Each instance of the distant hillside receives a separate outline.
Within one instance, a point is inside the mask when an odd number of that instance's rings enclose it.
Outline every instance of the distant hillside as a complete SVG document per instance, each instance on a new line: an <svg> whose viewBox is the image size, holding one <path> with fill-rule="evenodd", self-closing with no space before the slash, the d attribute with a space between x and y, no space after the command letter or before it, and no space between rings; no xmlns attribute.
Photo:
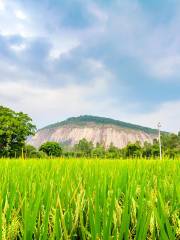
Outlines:
<svg viewBox="0 0 180 240"><path fill-rule="evenodd" d="M152 143L155 138L157 138L157 130L145 127L107 118L92 116L84 115L86 116L74 117L70 118L64 121L50 125L42 129L38 130L36 134L28 140L28 144L38 147L42 144L47 141L55 141L68 146L71 147L78 143L81 139L85 138L90 141L95 145L99 143L103 144L106 148L112 143L117 147L122 148L126 146L129 142L134 143L138 140L142 145L146 142Z"/></svg>
<svg viewBox="0 0 180 240"><path fill-rule="evenodd" d="M111 125L118 126L118 127L130 129L142 131L151 134L157 134L157 129L154 129L133 124L109 118L95 116L87 115L82 115L84 116L74 117L68 118L67 120L53 124L47 126L42 129L48 129L57 128L66 125L70 124L81 125L85 125L88 123L92 123L104 125Z"/></svg>

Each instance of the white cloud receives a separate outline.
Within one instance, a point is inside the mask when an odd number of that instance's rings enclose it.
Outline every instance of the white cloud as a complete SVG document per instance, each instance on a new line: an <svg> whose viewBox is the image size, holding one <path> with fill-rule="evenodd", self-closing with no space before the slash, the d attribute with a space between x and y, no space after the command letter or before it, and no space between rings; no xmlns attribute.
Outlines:
<svg viewBox="0 0 180 240"><path fill-rule="evenodd" d="M175 77L176 77L180 76L180 55L178 56L179 55L169 56L171 55L157 59L154 64L154 59L153 61L152 59L153 63L152 62L150 66L151 66L150 70L151 68L152 73L160 78L166 79L166 78L174 76Z"/></svg>
<svg viewBox="0 0 180 240"><path fill-rule="evenodd" d="M106 35L102 35L101 41L109 39L110 44L114 44L120 56L124 56L132 58L137 60L137 62L141 65L145 72L159 80L164 80L171 79L171 81L179 81L180 73L180 44L179 46L180 36L179 31L180 11L179 4L177 4L177 8L172 17L167 20L166 23L160 22L160 24L157 18L156 22L152 19L152 15L147 12L145 14L144 10L141 5L138 1L119 1L119 4L116 9L114 8L108 11L109 15L106 30Z"/></svg>
<svg viewBox="0 0 180 240"><path fill-rule="evenodd" d="M15 15L18 19L23 20L27 19L27 17L25 13L25 12L20 9L14 11Z"/></svg>
<svg viewBox="0 0 180 240"><path fill-rule="evenodd" d="M87 63L89 68L90 68L91 71L95 71L100 70L105 68L105 67L102 63L102 62L95 59L90 58L88 59L87 59L86 63Z"/></svg>
<svg viewBox="0 0 180 240"><path fill-rule="evenodd" d="M95 80L95 81L83 86L73 84L62 87L56 88L52 88L40 86L35 86L27 83L4 82L1 83L0 92L0 103L7 106L11 107L18 111L22 111L26 112L32 116L35 122L41 123L41 126L60 120L62 120L68 116L79 115L85 113L93 113L103 110L108 106L109 102L105 100L106 101L100 102L96 102L96 100L102 97L107 86L108 82Z"/></svg>
<svg viewBox="0 0 180 240"><path fill-rule="evenodd" d="M18 111L23 111L31 115L35 123L38 123L38 128L54 122L59 121L71 116L75 116L85 114L89 114L110 117L144 126L148 126L153 128L157 128L157 123L161 122L162 126L162 130L173 132L176 132L180 130L180 125L179 121L180 117L180 101L175 101L165 102L160 105L154 110L148 113L141 114L129 113L129 103L119 103L112 98L105 96L109 87L110 82L103 79L97 79L90 83L85 85L80 85L70 84L63 87L51 88L39 85L32 85L26 82L2 82L0 89L0 103L10 107Z"/></svg>
<svg viewBox="0 0 180 240"><path fill-rule="evenodd" d="M52 37L52 47L49 54L50 59L59 59L61 55L67 53L71 50L77 47L80 43L77 38L72 38L69 36L65 36L65 33L64 36L59 36L61 37L54 36L54 40Z"/></svg>
<svg viewBox="0 0 180 240"><path fill-rule="evenodd" d="M0 15L0 23L1 21L0 28L0 34L3 36L20 36L24 38L27 38L37 36L37 32L35 27L34 29L31 21L22 21L22 15L20 19L20 11L19 13L18 11L19 17L15 16L13 6L9 5L12 6L8 8L3 11L3 14Z"/></svg>
<svg viewBox="0 0 180 240"><path fill-rule="evenodd" d="M49 56L51 60L58 59L62 54L67 53L80 45L81 40L79 35L72 31L68 31L61 26L60 25L56 26L57 23L52 20L51 12L45 9L41 9L44 14L39 14L39 9L34 9L28 8L24 9L19 2L8 2L7 8L4 8L4 1L0 0L0 8L4 10L0 16L0 34L5 37L14 36L20 36L24 38L24 41L28 41L34 39L44 39L52 47L50 50ZM17 51L22 49L22 44L21 46L17 45L14 45L10 48ZM43 16L46 15L46 17Z"/></svg>
<svg viewBox="0 0 180 240"><path fill-rule="evenodd" d="M6 0L0 0L0 11L3 11L5 8L5 4Z"/></svg>
<svg viewBox="0 0 180 240"><path fill-rule="evenodd" d="M110 88L113 84L114 77L106 68L102 62L107 51L112 48L116 58L125 56L136 60L136 62L141 64L145 72L153 77L157 77L159 80L170 79L173 81L175 76L179 82L180 76L179 16L179 9L168 24L154 24L149 16L144 14L143 10L140 6L137 1L119 1L117 8L102 9L95 4L88 4L88 11L97 19L96 24L86 28L75 30L63 28L58 17L49 15L51 11L46 9L42 9L43 14L39 14L39 9L23 8L18 1L0 0L0 34L6 36L21 35L24 39L22 44L10 44L8 47L20 57L16 60L13 53L12 59L0 59L1 76L0 85L0 103L11 107L18 110L22 110L29 113L38 124L43 125L59 120L63 120L66 117L85 113L113 117L118 119L148 126L155 127L157 122L161 121L164 129L171 131L176 131L180 128L178 120L180 117L179 109L180 105L179 101L165 102L152 112L144 114L131 114L129 110L131 105L139 103L125 102L121 101L121 95L125 94L121 88L118 97L113 98L113 92ZM69 72L62 72L54 68L55 63L50 60L56 60L62 57L63 54L67 54L73 49L81 46L77 61L80 65L82 71L82 75L88 78L83 80L78 78L81 74L80 70ZM42 65L45 64L46 70L37 62L41 67L33 69L33 64L36 64L36 59L41 58L30 50L27 55L23 54L26 49L27 44L31 44L35 40L40 41L48 43L47 45L52 47L49 52L49 59L42 59ZM62 87L53 88L58 81L65 85ZM39 83L48 82L52 87L41 86ZM94 47L99 46L98 53L93 52ZM125 84L119 80L117 87ZM76 56L71 56L70 59L76 60ZM22 64L23 60L31 65ZM114 59L112 54L108 59ZM104 43L103 48L101 50L101 43ZM79 85L71 82L77 82L79 81ZM68 79L66 84L63 79ZM15 82L17 78L21 82ZM95 57L90 59L89 55ZM89 47L92 52L88 52ZM12 78L12 82L7 81ZM117 79L121 78L118 74Z"/></svg>
<svg viewBox="0 0 180 240"><path fill-rule="evenodd" d="M176 100L178 101L173 101L165 102L156 107L156 109L148 113L142 114L128 114L127 113L126 118L129 119L135 123L146 126L149 126L153 128L157 128L157 123L160 122L161 122L162 128L162 130L164 130L177 133L177 131L180 131L180 120L179 122L180 116L180 100Z"/></svg>
<svg viewBox="0 0 180 240"><path fill-rule="evenodd" d="M10 48L12 49L16 52L20 52L26 49L26 44L13 44L15 45L11 45Z"/></svg>
<svg viewBox="0 0 180 240"><path fill-rule="evenodd" d="M92 3L90 5L89 3L88 9L90 13L94 15L97 19L98 20L102 23L106 23L108 20L108 14L97 6L96 4Z"/></svg>

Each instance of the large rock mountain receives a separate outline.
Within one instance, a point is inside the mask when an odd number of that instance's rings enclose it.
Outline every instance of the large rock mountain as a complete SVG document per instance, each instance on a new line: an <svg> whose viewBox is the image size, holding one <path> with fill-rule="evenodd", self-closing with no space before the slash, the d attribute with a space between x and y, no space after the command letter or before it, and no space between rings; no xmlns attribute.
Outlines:
<svg viewBox="0 0 180 240"><path fill-rule="evenodd" d="M116 147L122 148L126 146L129 142L133 143L139 140L142 144L146 141L152 144L153 139L157 138L157 130L128 123L107 118L98 117L85 115L85 116L76 117L70 118L65 121L50 125L42 129L38 130L36 134L28 140L28 144L38 147L42 144L47 141L54 141L70 146L72 146L77 143L82 139L85 138L89 141L92 141L94 145L97 143L102 143L107 148L112 142Z"/></svg>

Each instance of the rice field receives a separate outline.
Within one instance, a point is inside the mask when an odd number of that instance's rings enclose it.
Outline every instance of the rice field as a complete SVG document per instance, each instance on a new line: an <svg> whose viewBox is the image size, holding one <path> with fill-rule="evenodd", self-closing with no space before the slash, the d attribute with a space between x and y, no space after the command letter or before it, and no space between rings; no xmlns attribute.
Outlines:
<svg viewBox="0 0 180 240"><path fill-rule="evenodd" d="M83 239L136 239L140 240L147 239L180 239L180 162L177 160L171 161L166 160L162 161L152 160L135 160L67 159L37 160L1 160L0 165L0 229L0 239Z"/></svg>

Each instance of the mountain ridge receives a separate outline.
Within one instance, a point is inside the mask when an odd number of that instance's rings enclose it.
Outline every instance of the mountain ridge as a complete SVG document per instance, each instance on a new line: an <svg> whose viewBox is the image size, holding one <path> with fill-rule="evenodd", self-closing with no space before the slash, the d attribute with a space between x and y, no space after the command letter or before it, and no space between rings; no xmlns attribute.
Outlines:
<svg viewBox="0 0 180 240"><path fill-rule="evenodd" d="M39 130L58 128L59 127L70 124L84 125L91 122L96 124L109 125L114 125L123 128L131 129L136 130L142 131L147 133L156 134L158 133L158 130L153 128L141 126L141 125L134 124L127 122L122 121L113 119L111 118L103 117L88 115L81 115L77 117L71 117L66 119L66 120L52 124L46 126L40 129Z"/></svg>
<svg viewBox="0 0 180 240"><path fill-rule="evenodd" d="M153 143L153 140L158 138L158 130L156 129L141 126L116 120L109 118L100 117L88 115L84 115L82 116L69 118L64 121L49 125L37 131L35 135L30 138L27 143L32 145L38 148L40 146L44 143L48 141L54 141L72 147L84 138L92 142L94 146L98 143L103 144L107 149L112 142L115 147L121 148L125 147L129 143L134 143L138 140L142 145L146 142Z"/></svg>

